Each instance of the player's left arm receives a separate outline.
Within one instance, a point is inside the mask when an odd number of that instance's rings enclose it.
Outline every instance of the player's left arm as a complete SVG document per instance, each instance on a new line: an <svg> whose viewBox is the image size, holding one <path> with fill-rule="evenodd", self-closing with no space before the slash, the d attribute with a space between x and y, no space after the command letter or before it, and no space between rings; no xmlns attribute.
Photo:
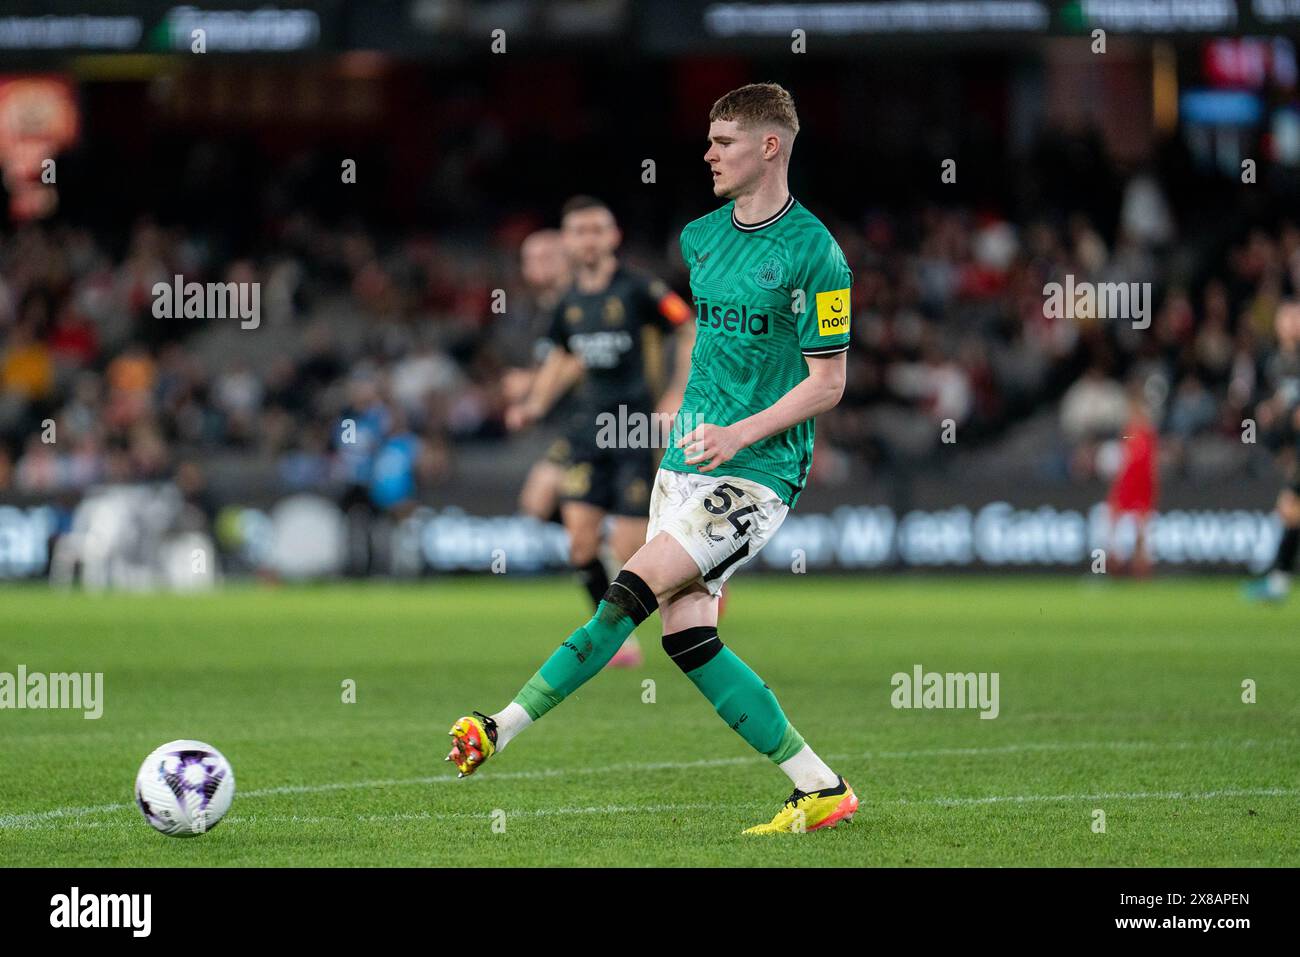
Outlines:
<svg viewBox="0 0 1300 957"><path fill-rule="evenodd" d="M678 445L685 448L685 464L697 466L699 472L709 472L733 458L741 450L833 408L843 396L849 335L852 274L838 246L827 232L820 248L807 258L808 268L794 277L792 294L803 301L796 305L800 348L808 368L808 376L771 406L730 425L703 424L684 435Z"/></svg>

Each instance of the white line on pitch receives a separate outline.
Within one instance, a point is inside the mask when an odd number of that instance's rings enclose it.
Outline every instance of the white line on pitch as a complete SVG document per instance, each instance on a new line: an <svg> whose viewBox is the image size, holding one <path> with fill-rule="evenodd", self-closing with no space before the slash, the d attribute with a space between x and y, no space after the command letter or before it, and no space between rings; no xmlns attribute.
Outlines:
<svg viewBox="0 0 1300 957"><path fill-rule="evenodd" d="M1019 795L953 798L899 799L894 803L912 805L936 805L947 806L1013 803L1073 801L1165 799L1170 800L1204 800L1233 797L1272 796L1287 796L1300 795L1300 790L1279 788L1262 788L1258 789L1224 789L1200 792L1106 792L1090 794L1043 795Z"/></svg>
<svg viewBox="0 0 1300 957"><path fill-rule="evenodd" d="M910 805L970 806L983 804L1113 800L1211 800L1220 798L1300 795L1300 790L1277 788L1225 789L1200 792L1111 792L1092 794L1050 795L1013 795L964 798L895 799L879 803L883 805ZM338 824L354 821L361 823L393 823L425 820L484 819L491 817L486 811L472 812L414 812L391 814L336 815L234 814L228 820L234 824ZM563 807L507 811L506 818L635 813L659 813L694 810L702 810L771 808L772 802L746 802L742 803L713 803ZM77 821L73 822L76 828L114 830L137 829L135 821ZM59 825L49 821L5 825L16 830L55 830ZM862 806L869 812L870 801Z"/></svg>
<svg viewBox="0 0 1300 957"><path fill-rule="evenodd" d="M834 761L1007 754L1021 752L1048 751L1209 748L1227 746L1248 748L1257 746L1258 742L1247 739L1240 741L1175 742L1056 742L1017 744L983 748L939 748L904 751L869 751L825 755L826 759ZM703 759L695 761L630 762L574 769L548 769L492 773L490 780L533 780L625 772L703 769L757 763L763 761L758 755L721 759ZM298 785L284 785L238 792L243 800L280 795L326 793L336 791L455 783L458 779L446 774L399 779L385 779ZM110 813L134 807L127 802L95 806L62 808L0 816L0 830L18 828L28 823ZM1010 800L996 797L979 801Z"/></svg>

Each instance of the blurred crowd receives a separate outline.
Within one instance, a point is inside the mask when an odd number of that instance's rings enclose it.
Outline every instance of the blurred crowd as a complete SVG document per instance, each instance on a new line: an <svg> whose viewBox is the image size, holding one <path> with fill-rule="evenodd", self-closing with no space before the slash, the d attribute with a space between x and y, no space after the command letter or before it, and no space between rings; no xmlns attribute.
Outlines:
<svg viewBox="0 0 1300 957"><path fill-rule="evenodd" d="M26 226L0 234L0 492L71 493L96 482L180 475L197 491L207 458L221 453L272 464L285 489L332 487L370 507L397 511L412 504L419 489L453 477L457 452L469 443L506 442L503 418L547 320L545 305L519 272L522 238L544 223L530 216L504 219L484 242L432 231L390 236L353 224L327 226L300 211L286 217L258 256L222 256L203 231L139 219L117 243L88 229L56 222ZM854 270L852 346L845 400L820 421L815 481L860 468L909 470L937 461L946 433L964 449L993 443L1028 421L1052 417L1055 440L1018 468L1071 481L1106 475L1106 447L1125 427L1127 385L1139 380L1162 437L1163 467L1192 475L1227 474L1248 466L1239 454L1241 422L1260 398L1276 303L1300 283L1300 226L1284 220L1247 231L1189 269L1190 241L1179 232L1183 209L1154 176L1135 171L1124 182L1111 229L1070 210L1014 221L991 210L925 205L904 216L873 211L854 221L823 214ZM258 331L240 331L237 320L155 319L153 287L180 274L187 280L261 283L262 321ZM1079 310L1057 319L1044 310L1046 283L1152 282L1155 296L1149 326ZM622 255L689 294L674 237L627 235Z"/></svg>
<svg viewBox="0 0 1300 957"><path fill-rule="evenodd" d="M1126 389L1136 383L1162 436L1163 471L1214 479L1260 465L1241 443L1242 424L1270 389L1262 376L1275 342L1273 323L1277 304L1300 288L1300 228L1290 220L1225 241L1223 255L1192 267L1190 247L1178 237L1178 211L1151 176L1134 175L1124 188L1116 235L1106 238L1084 214L1014 224L996 216L952 209L925 209L912 223L870 218L862 229L838 232L855 268L853 347L847 395L818 432L840 449L863 449L869 458L902 467L936 463L948 424L950 442L989 442L1030 418L1053 417L1052 442L1039 444L1030 459L1009 464L1019 473L1077 481L1114 475L1116 445L1129 417ZM1134 299L1123 316L1108 316L1101 296L1060 312L1047 307L1049 283L1077 289L1084 284L1150 284L1148 299Z"/></svg>

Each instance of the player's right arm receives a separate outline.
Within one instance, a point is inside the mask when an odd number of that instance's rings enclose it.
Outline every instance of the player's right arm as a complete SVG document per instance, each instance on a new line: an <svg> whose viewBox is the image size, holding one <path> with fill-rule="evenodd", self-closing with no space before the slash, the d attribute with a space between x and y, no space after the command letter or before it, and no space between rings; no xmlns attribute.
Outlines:
<svg viewBox="0 0 1300 957"><path fill-rule="evenodd" d="M549 350L533 382L528 395L520 402L506 410L506 426L511 431L517 431L528 427L545 416L554 405L584 374L584 366L581 359L558 344Z"/></svg>
<svg viewBox="0 0 1300 957"><path fill-rule="evenodd" d="M844 389L846 369L846 351L826 356L806 356L809 375L768 408L728 426L702 424L684 435L678 444L685 449L685 464L698 466L700 473L709 472L731 459L742 449L831 409L840 401Z"/></svg>
<svg viewBox="0 0 1300 957"><path fill-rule="evenodd" d="M843 254L828 232L822 235L819 242L807 251L796 275L792 277L792 288L801 295L804 307L799 312L799 344L809 375L770 406L727 426L705 423L687 433L678 443L685 449L685 464L696 466L700 472L712 471L747 447L833 408L842 399L845 383L849 337L852 276Z"/></svg>

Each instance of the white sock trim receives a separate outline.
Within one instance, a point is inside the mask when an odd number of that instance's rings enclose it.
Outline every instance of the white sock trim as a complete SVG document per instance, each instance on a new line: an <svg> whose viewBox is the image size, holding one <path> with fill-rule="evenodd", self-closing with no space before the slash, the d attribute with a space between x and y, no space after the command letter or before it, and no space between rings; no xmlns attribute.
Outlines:
<svg viewBox="0 0 1300 957"><path fill-rule="evenodd" d="M811 792L833 787L838 784L838 775L818 757L811 747L806 744L803 748L793 756L778 765L791 779L796 789L806 792Z"/></svg>
<svg viewBox="0 0 1300 957"><path fill-rule="evenodd" d="M512 738L531 724L533 720L521 705L513 701L501 711L491 716L498 726L496 750L501 751Z"/></svg>

